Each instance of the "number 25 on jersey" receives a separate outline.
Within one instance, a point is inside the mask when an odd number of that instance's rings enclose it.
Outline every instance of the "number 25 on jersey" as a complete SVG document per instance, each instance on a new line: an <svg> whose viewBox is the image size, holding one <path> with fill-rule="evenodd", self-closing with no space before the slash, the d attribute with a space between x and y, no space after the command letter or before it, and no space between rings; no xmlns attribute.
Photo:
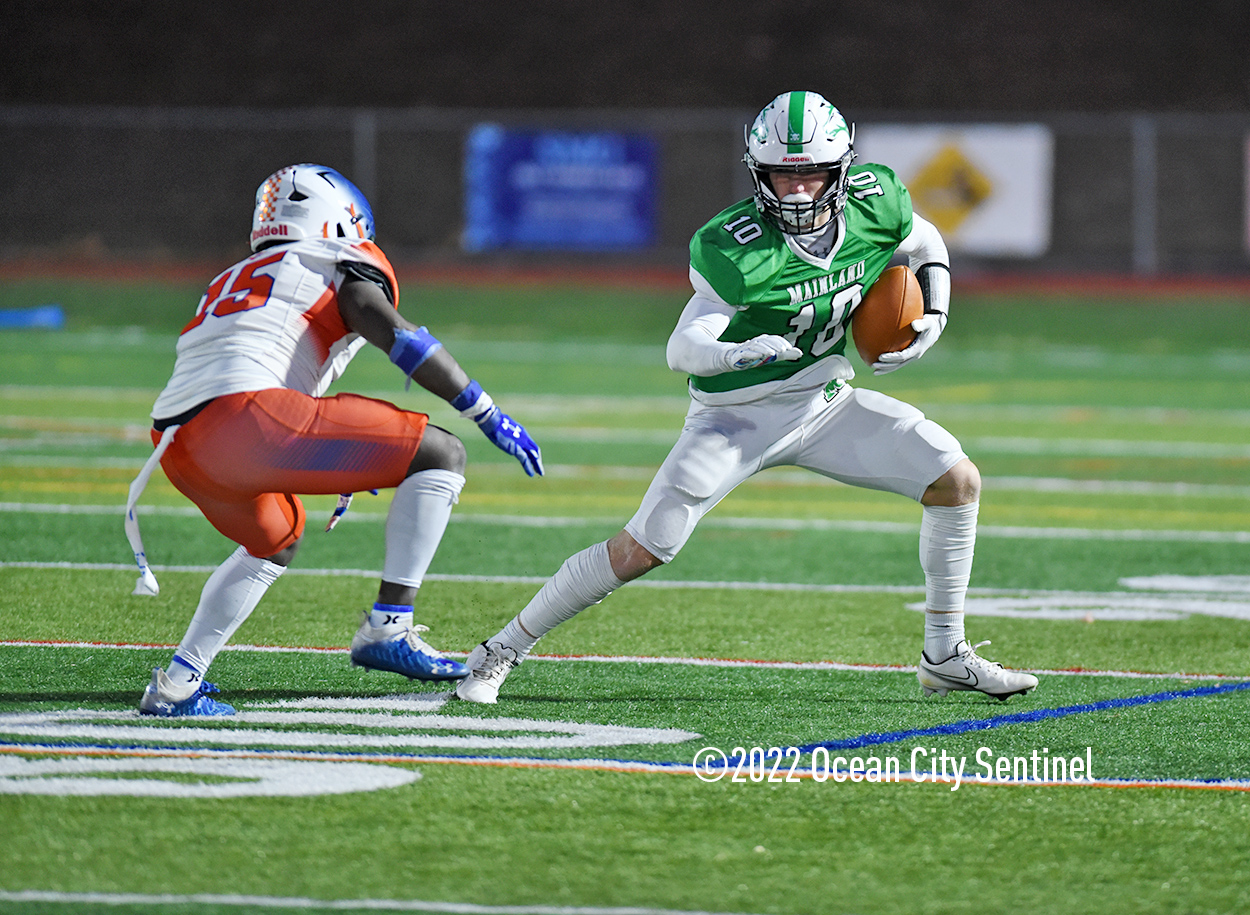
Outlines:
<svg viewBox="0 0 1250 915"><path fill-rule="evenodd" d="M184 328L182 334L187 333L200 325L210 315L222 317L261 307L267 303L273 287L273 277L256 271L282 260L286 252L276 252L265 255L258 255L244 261L220 275L212 282L200 301L196 314Z"/></svg>

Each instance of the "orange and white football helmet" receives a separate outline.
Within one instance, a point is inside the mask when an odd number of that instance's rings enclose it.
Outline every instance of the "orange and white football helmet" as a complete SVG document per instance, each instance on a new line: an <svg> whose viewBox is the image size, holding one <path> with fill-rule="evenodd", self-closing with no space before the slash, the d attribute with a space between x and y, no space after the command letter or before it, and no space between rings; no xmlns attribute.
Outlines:
<svg viewBox="0 0 1250 915"><path fill-rule="evenodd" d="M334 168L306 163L284 167L261 183L256 193L251 235L251 247L254 252L265 245L318 237L373 240L375 236L373 215L368 201L360 190Z"/></svg>

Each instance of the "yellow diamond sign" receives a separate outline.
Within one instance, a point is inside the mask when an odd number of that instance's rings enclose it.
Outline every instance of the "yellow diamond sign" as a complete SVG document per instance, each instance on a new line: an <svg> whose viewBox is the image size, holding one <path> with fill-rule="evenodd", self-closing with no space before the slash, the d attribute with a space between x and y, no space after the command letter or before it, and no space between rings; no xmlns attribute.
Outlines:
<svg viewBox="0 0 1250 915"><path fill-rule="evenodd" d="M943 233L953 233L975 208L991 195L993 183L971 163L957 147L948 144L940 149L920 170L908 184L917 209Z"/></svg>

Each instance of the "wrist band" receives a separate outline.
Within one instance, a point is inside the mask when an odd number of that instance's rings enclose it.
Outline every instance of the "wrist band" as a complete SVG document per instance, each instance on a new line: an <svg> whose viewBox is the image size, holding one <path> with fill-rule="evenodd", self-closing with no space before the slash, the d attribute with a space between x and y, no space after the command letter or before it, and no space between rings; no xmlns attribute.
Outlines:
<svg viewBox="0 0 1250 915"><path fill-rule="evenodd" d="M410 375L438 350L442 348L442 344L427 331L426 327L420 326L415 331L404 329L396 329L394 343L389 353L390 360L406 374Z"/></svg>
<svg viewBox="0 0 1250 915"><path fill-rule="evenodd" d="M483 393L483 389L476 380L471 380L464 390L453 399L450 403L453 408L462 413L475 405Z"/></svg>

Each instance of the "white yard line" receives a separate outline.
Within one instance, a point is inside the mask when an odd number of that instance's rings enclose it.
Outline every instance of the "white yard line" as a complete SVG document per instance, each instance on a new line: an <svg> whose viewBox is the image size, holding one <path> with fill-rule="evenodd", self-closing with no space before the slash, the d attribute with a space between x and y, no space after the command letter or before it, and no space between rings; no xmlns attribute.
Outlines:
<svg viewBox="0 0 1250 915"><path fill-rule="evenodd" d="M916 665L861 664L832 661L794 661L733 658L632 655L564 655L530 654L526 661L549 662L578 662L602 664L638 664L741 669L820 671L835 671L870 674L885 673L916 673ZM1123 679L1151 679L1189 681L1243 681L1246 676L1222 673L1177 671L1161 672L1126 670L1073 668L1063 669L1034 669L1020 668L1040 675L1074 677L1101 677ZM178 646L171 644L121 643L90 641L0 639L0 646L130 651L173 650ZM265 646L245 644L227 644L222 651L242 653L346 655L350 649L337 647ZM465 657L467 652L444 651L449 657ZM893 589L863 587L864 592L888 591Z"/></svg>
<svg viewBox="0 0 1250 915"><path fill-rule="evenodd" d="M983 436L966 438L965 442L970 452L1058 456L1059 455L1154 458L1230 458L1239 459L1250 458L1250 445L1185 441L1147 441L1124 439L1060 438Z"/></svg>
<svg viewBox="0 0 1250 915"><path fill-rule="evenodd" d="M1018 436L962 436L969 453L1041 456L1091 456L1125 458L1202 459L1250 459L1250 445L1235 443L1065 437L1061 438ZM0 445L7 449L28 449L58 447L78 447L90 449L104 442L146 443L149 435L146 424L92 420L39 421L28 417L0 417L0 429L40 432L30 436L7 436L0 439ZM526 424L544 441L618 445L622 444L667 446L676 441L680 428L676 424L671 428L642 429L634 427L614 428L581 424L574 426L550 426L531 421Z"/></svg>
<svg viewBox="0 0 1250 915"><path fill-rule="evenodd" d="M1009 539L1048 539L1071 540L1231 543L1250 543L1250 531L1210 531L980 525L977 532L979 537ZM710 515L700 523L708 528L804 531L844 531L910 535L918 532L918 522L906 522L742 517ZM460 513L452 516L452 523L542 528L584 527L618 523L619 519L611 518ZM46 514L123 516L122 506L0 502L0 512ZM138 514L195 518L200 513L192 506L140 506ZM343 517L343 521L380 522L387 516L383 512L352 511Z"/></svg>
<svg viewBox="0 0 1250 915"><path fill-rule="evenodd" d="M314 898L231 894L192 894L80 893L29 890L25 891L0 891L0 902L62 904L71 912L74 905L150 906L158 912L174 906L209 906L236 907L250 910L263 909L378 911L447 913L451 915L715 915L701 910L680 910L630 906L610 907L536 905L510 905L500 906L437 901L382 899L355 899L323 900Z"/></svg>

